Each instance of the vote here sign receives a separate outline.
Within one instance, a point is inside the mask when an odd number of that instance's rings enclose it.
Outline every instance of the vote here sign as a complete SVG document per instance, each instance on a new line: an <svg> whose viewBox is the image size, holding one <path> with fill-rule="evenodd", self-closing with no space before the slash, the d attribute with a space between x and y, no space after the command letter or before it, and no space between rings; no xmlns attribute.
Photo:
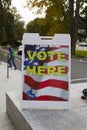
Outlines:
<svg viewBox="0 0 87 130"><path fill-rule="evenodd" d="M65 109L69 108L69 96L70 76L70 39L69 35L65 34L57 34L53 37L41 37L37 34L24 34L23 45L22 65L22 97L21 104L22 102L22 107L27 108L41 108L52 109L65 108Z"/></svg>

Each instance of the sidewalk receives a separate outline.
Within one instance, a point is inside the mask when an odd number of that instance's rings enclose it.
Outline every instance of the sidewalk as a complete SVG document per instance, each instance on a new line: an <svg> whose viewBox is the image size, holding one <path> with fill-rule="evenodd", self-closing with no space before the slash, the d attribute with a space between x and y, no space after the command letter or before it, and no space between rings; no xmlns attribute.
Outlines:
<svg viewBox="0 0 87 130"><path fill-rule="evenodd" d="M20 81L21 77L20 79L21 74L22 73L18 70L9 69L9 77L7 80L7 67L6 63L1 62L3 63L1 64L0 62L0 130L15 130L12 124L11 123L11 122L8 117L6 113L6 98L5 93L8 92L17 90L20 91Z"/></svg>
<svg viewBox="0 0 87 130"><path fill-rule="evenodd" d="M87 88L87 83L80 83L78 84L72 84L70 90L70 91L71 109L68 111L48 111L50 112L43 110L29 110L28 112L28 116L30 121L30 125L34 128L33 130L68 130L73 130L71 129L78 130L87 130L87 100L82 100L81 98L82 94L82 90L85 88ZM10 92L19 91L20 94L21 80L21 72L18 70L9 69L10 73L9 72L9 77L7 80L7 70L6 66L7 67L5 63L2 63L2 65L0 65L0 129L3 130L15 130L7 116L6 111L6 99L5 94L6 92ZM38 120L37 118L38 116ZM52 119L50 118L52 117ZM26 111L27 113L27 110ZM52 116L51 115L52 113Z"/></svg>

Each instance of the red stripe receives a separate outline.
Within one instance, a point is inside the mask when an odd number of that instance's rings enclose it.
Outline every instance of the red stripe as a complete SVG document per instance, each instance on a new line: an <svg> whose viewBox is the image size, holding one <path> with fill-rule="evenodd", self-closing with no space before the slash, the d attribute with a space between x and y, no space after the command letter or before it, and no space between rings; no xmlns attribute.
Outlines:
<svg viewBox="0 0 87 130"><path fill-rule="evenodd" d="M47 96L43 95L45 96L40 96L35 99L35 100L46 101L66 101L68 100L58 97L51 96Z"/></svg>
<svg viewBox="0 0 87 130"><path fill-rule="evenodd" d="M22 96L22 100L28 100L26 98L26 94L23 92Z"/></svg>
<svg viewBox="0 0 87 130"><path fill-rule="evenodd" d="M61 48L69 48L69 46L67 45L61 45Z"/></svg>
<svg viewBox="0 0 87 130"><path fill-rule="evenodd" d="M23 92L23 98L21 99L26 100L31 100L32 102L32 100L36 101L34 100L38 101L36 100L43 101L68 101L68 100L58 97L50 96L46 95L40 96L34 99L28 96L28 94L27 96L25 92Z"/></svg>
<svg viewBox="0 0 87 130"><path fill-rule="evenodd" d="M50 51L57 50L61 48L61 46L57 47L50 47Z"/></svg>
<svg viewBox="0 0 87 130"><path fill-rule="evenodd" d="M50 79L49 79L45 81L39 82L34 80L32 77L28 76L25 75L24 78L24 82L30 87L37 90L40 89L51 86L51 87L60 88L65 89L63 90L68 90L68 82L60 80Z"/></svg>
<svg viewBox="0 0 87 130"><path fill-rule="evenodd" d="M69 48L69 46L65 45L61 45L58 47L50 47L50 50L55 50L63 48Z"/></svg>

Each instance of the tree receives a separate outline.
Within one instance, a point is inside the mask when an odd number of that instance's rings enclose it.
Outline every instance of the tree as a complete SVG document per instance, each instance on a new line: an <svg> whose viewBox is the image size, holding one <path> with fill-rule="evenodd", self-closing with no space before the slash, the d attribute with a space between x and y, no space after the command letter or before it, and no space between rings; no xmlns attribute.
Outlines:
<svg viewBox="0 0 87 130"><path fill-rule="evenodd" d="M27 32L32 33L39 33L39 34L44 36L45 34L46 36L48 29L47 31L47 27L45 23L45 19L43 18L38 18L34 19L34 20L29 22L26 27L27 31Z"/></svg>
<svg viewBox="0 0 87 130"><path fill-rule="evenodd" d="M22 21L22 19L19 13L18 13L16 8L11 6L11 0L0 0L0 41L3 43L9 43L10 41L10 44L14 44L14 41L21 40L22 38L23 32L25 31L24 28L24 21Z"/></svg>
<svg viewBox="0 0 87 130"><path fill-rule="evenodd" d="M45 9L46 15L45 19L48 26L49 23L49 30L47 34L48 35L53 35L55 33L70 33L71 37L71 50L72 54L75 54L75 47L78 36L79 22L79 17L81 13L84 9L83 7L84 3L87 3L87 0L46 0L48 1L44 0L27 0L27 6L30 8L38 7L40 9L37 12L37 13L44 9ZM87 15L86 9L85 7L85 12ZM83 20L87 17L85 16ZM85 21L85 25L87 25L86 23Z"/></svg>
<svg viewBox="0 0 87 130"><path fill-rule="evenodd" d="M28 23L26 27L28 32L33 33L40 33L40 26L38 22L39 19L37 17L36 19Z"/></svg>
<svg viewBox="0 0 87 130"><path fill-rule="evenodd" d="M14 37L14 17L11 12L6 12L5 19L4 17L4 21L5 35L4 40L9 42L13 41Z"/></svg>
<svg viewBox="0 0 87 130"><path fill-rule="evenodd" d="M69 33L69 12L67 6L66 0L57 0L59 1L53 0L52 3L52 5L47 8L46 13L46 22L49 23L50 27L49 30L48 35L54 35L56 33Z"/></svg>
<svg viewBox="0 0 87 130"><path fill-rule="evenodd" d="M72 54L75 54L75 48L76 42L78 38L78 30L81 26L81 23L83 27L84 25L84 23L85 21L85 24L86 26L84 27L87 27L87 23L86 24L85 18L87 17L86 7L87 9L87 1L85 0L76 0L76 3L75 0L69 0L69 5L70 19L70 27L71 41L71 50ZM84 20L84 22L83 22L82 22L81 18L82 19ZM84 7L85 3L86 5L84 9Z"/></svg>
<svg viewBox="0 0 87 130"><path fill-rule="evenodd" d="M69 33L69 26L68 22L69 24L69 20L68 16L69 18L68 12L67 3L66 1L68 0L47 0L49 1L43 0L34 0L30 1L32 0L27 0L27 6L30 8L38 7L37 13L39 13L42 11L40 10L45 10L46 15L45 20L45 26L47 30L46 36L47 35L54 35L56 33Z"/></svg>
<svg viewBox="0 0 87 130"><path fill-rule="evenodd" d="M80 0L77 0L75 4L75 1L73 0L69 0L69 5L70 19L70 27L71 41L71 53L74 54L75 54L75 47L77 39L78 33L78 25L79 21L78 23L79 16L80 2ZM74 6L76 5L76 10Z"/></svg>
<svg viewBox="0 0 87 130"><path fill-rule="evenodd" d="M83 38L86 38L87 36L87 1L85 0L84 0L80 2L81 10L80 9L80 14L79 25L79 29L83 29L85 31L83 33L79 33L79 36ZM85 4L84 5L84 3L85 3Z"/></svg>
<svg viewBox="0 0 87 130"><path fill-rule="evenodd" d="M14 27L13 25L14 29L14 40L18 41L16 40L22 40L23 33L25 32L24 25L24 21L23 21L21 16L18 12L16 8L17 7L12 7L11 11L13 16L14 16Z"/></svg>
<svg viewBox="0 0 87 130"><path fill-rule="evenodd" d="M6 14L8 12L9 8L9 7L11 4L11 0L0 0L0 40L3 40L5 36L5 27L4 26Z"/></svg>
<svg viewBox="0 0 87 130"><path fill-rule="evenodd" d="M1 1L1 0L0 1L0 40L4 39L3 38L3 25L2 27L3 24L3 20L2 22L3 16L3 7Z"/></svg>

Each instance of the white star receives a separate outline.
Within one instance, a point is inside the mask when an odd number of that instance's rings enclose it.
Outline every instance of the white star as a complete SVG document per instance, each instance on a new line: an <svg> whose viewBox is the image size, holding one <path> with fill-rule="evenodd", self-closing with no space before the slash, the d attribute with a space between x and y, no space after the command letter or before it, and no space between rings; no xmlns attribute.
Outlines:
<svg viewBox="0 0 87 130"><path fill-rule="evenodd" d="M32 61L32 60L28 62L30 63L34 62Z"/></svg>
<svg viewBox="0 0 87 130"><path fill-rule="evenodd" d="M30 59L26 58L25 57L25 61L28 61Z"/></svg>
<svg viewBox="0 0 87 130"><path fill-rule="evenodd" d="M42 48L41 51L45 51L45 48Z"/></svg>
<svg viewBox="0 0 87 130"><path fill-rule="evenodd" d="M38 62L34 62L34 65L38 66L40 64Z"/></svg>
<svg viewBox="0 0 87 130"><path fill-rule="evenodd" d="M36 46L36 50L37 50L41 47L38 46Z"/></svg>

